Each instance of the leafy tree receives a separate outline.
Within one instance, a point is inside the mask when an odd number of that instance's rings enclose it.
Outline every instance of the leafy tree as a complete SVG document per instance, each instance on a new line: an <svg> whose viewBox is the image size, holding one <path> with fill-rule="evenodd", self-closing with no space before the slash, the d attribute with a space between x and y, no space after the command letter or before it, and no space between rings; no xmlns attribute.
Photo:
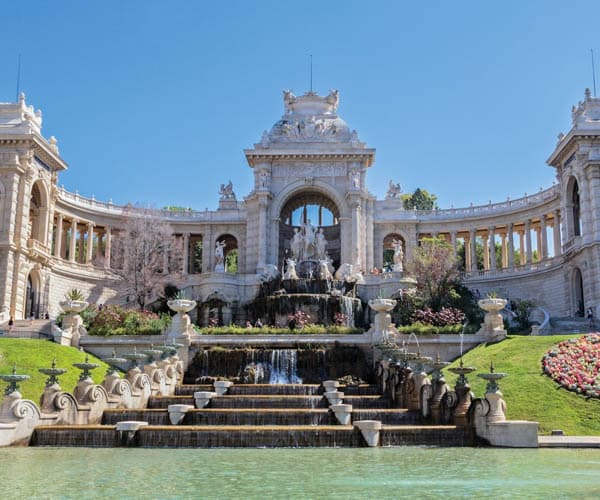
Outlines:
<svg viewBox="0 0 600 500"><path fill-rule="evenodd" d="M430 193L424 189L418 188L411 194L403 194L401 198L405 209L430 210L438 208L436 195Z"/></svg>
<svg viewBox="0 0 600 500"><path fill-rule="evenodd" d="M158 297L168 283L176 284L176 276L169 275L169 270L165 268L165 251L172 262L177 262L181 253L181 244L176 239L169 224L164 221L156 210L129 206L125 210L120 226L120 236L116 245L116 257L120 264L112 271L120 278L119 287L121 291L128 299L132 298L141 310L145 310L147 305Z"/></svg>
<svg viewBox="0 0 600 500"><path fill-rule="evenodd" d="M417 281L417 291L420 295L434 311L439 311L441 307L449 303L452 296L456 294L454 287L459 281L459 274L457 260L454 256L451 246L442 238L425 238L420 241L420 246L414 251L413 256L407 267Z"/></svg>

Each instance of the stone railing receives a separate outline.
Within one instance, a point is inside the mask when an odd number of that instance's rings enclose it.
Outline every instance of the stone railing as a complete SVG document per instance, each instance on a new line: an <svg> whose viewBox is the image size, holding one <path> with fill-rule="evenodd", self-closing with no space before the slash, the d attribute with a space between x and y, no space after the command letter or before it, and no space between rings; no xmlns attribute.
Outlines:
<svg viewBox="0 0 600 500"><path fill-rule="evenodd" d="M547 189L531 195L527 195L513 200L508 199L504 202L490 203L483 205L472 205L468 207L431 210L406 210L402 208L381 206L381 213L384 219L391 218L401 220L431 220L460 219L474 217L489 216L493 216L514 211L525 208L531 208L558 199L559 191L558 185L554 185Z"/></svg>
<svg viewBox="0 0 600 500"><path fill-rule="evenodd" d="M471 280L492 279L501 278L518 275L528 274L547 270L559 266L563 260L561 256L550 258L541 261L528 264L511 267L483 270L469 271L462 273L462 278L466 280Z"/></svg>
<svg viewBox="0 0 600 500"><path fill-rule="evenodd" d="M231 212L223 213L218 211L174 210L156 210L165 219L169 221L180 222L220 222L241 221L245 220L245 213L242 208L242 204L238 203L238 212ZM112 201L106 202L96 200L94 197L91 198L83 196L78 193L72 193L61 187L58 190L60 199L67 203L78 207L92 209L102 213L108 213L114 215L123 215L126 206L113 204Z"/></svg>

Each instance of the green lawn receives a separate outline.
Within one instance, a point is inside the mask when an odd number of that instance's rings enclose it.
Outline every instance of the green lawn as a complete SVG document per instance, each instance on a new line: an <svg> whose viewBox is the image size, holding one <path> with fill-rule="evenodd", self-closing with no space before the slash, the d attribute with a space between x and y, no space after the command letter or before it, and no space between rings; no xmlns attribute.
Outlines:
<svg viewBox="0 0 600 500"><path fill-rule="evenodd" d="M56 358L57 367L69 370L59 380L63 390L72 392L77 383L81 371L71 364L85 361L85 353L73 347L67 347L45 340L16 339L0 338L0 374L12 373L13 364L17 363L17 373L31 375L30 379L20 384L20 391L25 399L31 399L38 404L44 388L47 377L39 372L38 368L50 367L54 358ZM99 384L103 379L109 366L90 355L90 361L102 364L93 371L93 380ZM4 389L8 385L0 380L0 401L4 396Z"/></svg>
<svg viewBox="0 0 600 500"><path fill-rule="evenodd" d="M561 388L547 376L542 373L541 358L550 347L561 341L579 335L558 335L535 337L509 336L506 340L495 344L478 346L464 355L464 365L476 367L477 371L469 376L469 381L476 397L483 397L486 383L475 374L489 371L490 361L494 363L495 371L508 373L508 376L500 381L500 387L507 405L507 419L539 421L539 434L546 434L555 429L562 429L567 435L600 435L600 400L586 398ZM455 384L456 376L445 370L446 379L451 386ZM456 360L451 366L459 365Z"/></svg>

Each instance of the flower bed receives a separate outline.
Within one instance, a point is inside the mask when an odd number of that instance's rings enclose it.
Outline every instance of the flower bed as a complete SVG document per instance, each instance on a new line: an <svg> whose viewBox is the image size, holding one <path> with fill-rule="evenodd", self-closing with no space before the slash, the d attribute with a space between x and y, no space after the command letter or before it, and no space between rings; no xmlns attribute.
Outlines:
<svg viewBox="0 0 600 500"><path fill-rule="evenodd" d="M233 325L229 326L211 327L196 327L198 333L205 335L300 335L323 334L336 334L340 335L359 334L363 333L363 329L335 325L329 326L311 324L300 328L291 329L289 328L281 328L269 326L257 327L249 327L249 328Z"/></svg>
<svg viewBox="0 0 600 500"><path fill-rule="evenodd" d="M588 397L600 398L600 334L589 334L576 339L570 339L560 343L548 351L542 359L543 372L565 388Z"/></svg>

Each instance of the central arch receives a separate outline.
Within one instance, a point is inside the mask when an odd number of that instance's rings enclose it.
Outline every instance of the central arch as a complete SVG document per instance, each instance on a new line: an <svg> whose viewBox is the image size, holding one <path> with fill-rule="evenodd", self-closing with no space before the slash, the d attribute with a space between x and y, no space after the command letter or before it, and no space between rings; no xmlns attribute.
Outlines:
<svg viewBox="0 0 600 500"><path fill-rule="evenodd" d="M345 239L347 232L345 225L349 222L347 205L344 199L330 186L321 181L311 180L310 186L304 181L297 181L288 185L286 189L277 196L272 205L273 223L271 245L270 249L271 261L281 269L283 265L285 258L291 255L290 244L294 234L294 229L309 221L317 229L322 228L327 242L326 250L335 267L339 267L345 256L344 250L347 245Z"/></svg>

